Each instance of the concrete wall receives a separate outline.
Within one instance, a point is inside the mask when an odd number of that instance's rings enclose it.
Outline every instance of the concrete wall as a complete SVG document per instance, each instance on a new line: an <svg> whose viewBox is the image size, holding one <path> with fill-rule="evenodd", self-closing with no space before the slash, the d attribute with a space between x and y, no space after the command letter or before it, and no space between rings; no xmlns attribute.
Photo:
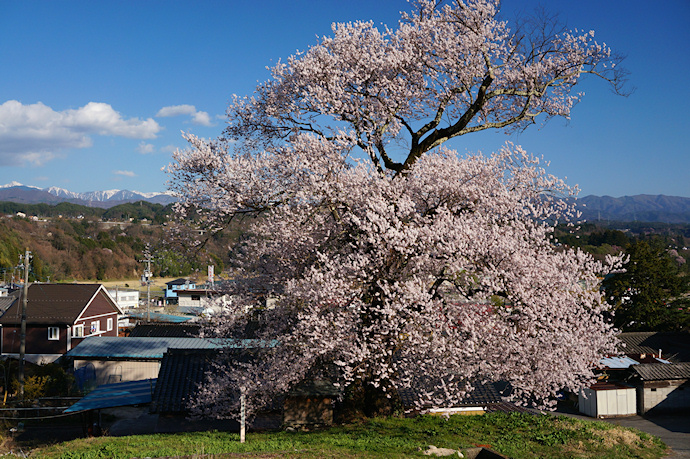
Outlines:
<svg viewBox="0 0 690 459"><path fill-rule="evenodd" d="M206 295L198 294L190 295L186 293L178 296L178 306L183 307L197 307L202 308L203 306L202 301L202 297L205 301Z"/></svg>
<svg viewBox="0 0 690 459"><path fill-rule="evenodd" d="M639 414L644 414L651 411L656 412L664 412L690 409L690 380L676 380L672 381L665 381L645 382L642 387L638 389L637 395L638 399Z"/></svg>

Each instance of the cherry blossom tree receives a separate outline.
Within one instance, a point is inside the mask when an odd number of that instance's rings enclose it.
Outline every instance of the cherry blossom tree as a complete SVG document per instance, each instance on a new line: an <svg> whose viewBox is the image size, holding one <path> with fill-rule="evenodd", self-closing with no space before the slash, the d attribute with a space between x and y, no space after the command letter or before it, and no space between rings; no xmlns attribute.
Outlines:
<svg viewBox="0 0 690 459"><path fill-rule="evenodd" d="M571 93L584 74L606 79L620 93L624 75L608 48L593 41L593 33L562 32L533 22L513 33L498 17L498 1L481 0L443 4L422 0L411 14L403 14L398 28L379 30L370 22L339 24L313 47L272 68L272 77L249 98L236 98L227 110L229 125L220 139L208 141L188 134L189 149L176 153L170 167L171 187L181 199L180 216L193 210L196 223L217 232L239 217L248 217L249 233L233 250L238 275L230 287L234 301L224 306L226 313L212 320L207 335L234 338L251 326L254 337L280 344L263 348L260 359L220 364L194 403L200 413L225 415L237 399L229 388L243 388L256 407L304 380L328 376L343 388L360 385L389 395L397 388L414 386L421 391L420 403L435 405L456 401L478 380L511 382L513 399L548 405L559 389L577 390L592 380L592 369L602 354L614 351L614 331L602 315L608 307L599 293L599 279L621 260L599 263L581 251L558 247L552 236L555 222L572 217L572 209L560 198L577 192L545 171L540 161L511 143L492 155L461 155L441 145L448 139L487 129L523 129L540 117L568 116L579 95ZM276 301L270 308L259 302L257 292Z"/></svg>

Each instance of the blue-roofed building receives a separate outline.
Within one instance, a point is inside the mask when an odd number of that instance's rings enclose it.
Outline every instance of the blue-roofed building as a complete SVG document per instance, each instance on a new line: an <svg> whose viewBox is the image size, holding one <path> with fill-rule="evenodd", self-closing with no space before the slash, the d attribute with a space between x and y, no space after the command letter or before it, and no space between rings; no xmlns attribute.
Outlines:
<svg viewBox="0 0 690 459"><path fill-rule="evenodd" d="M102 385L92 391L79 401L64 411L66 413L75 413L85 411L116 407L135 405L143 405L150 404L152 399L156 383L156 379L145 379L147 380L133 381Z"/></svg>
<svg viewBox="0 0 690 459"><path fill-rule="evenodd" d="M143 321L149 319L157 323L175 323L173 324L188 322L194 317L190 316L185 316L153 312L130 312L125 316L136 321Z"/></svg>
<svg viewBox="0 0 690 459"><path fill-rule="evenodd" d="M183 278L178 278L165 284L166 286L164 294L165 298L165 304L178 304L178 291L185 290L196 289L196 282Z"/></svg>

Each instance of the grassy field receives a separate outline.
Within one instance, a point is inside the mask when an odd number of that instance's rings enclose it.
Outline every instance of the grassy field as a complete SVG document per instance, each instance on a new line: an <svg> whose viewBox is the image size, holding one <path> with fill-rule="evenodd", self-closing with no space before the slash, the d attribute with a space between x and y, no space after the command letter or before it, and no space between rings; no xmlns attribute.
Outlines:
<svg viewBox="0 0 690 459"><path fill-rule="evenodd" d="M661 458L666 448L660 440L641 432L602 422L580 420L561 416L495 413L484 416L453 416L448 419L438 416L424 416L411 419L391 418L377 418L360 423L333 427L329 429L309 432L282 432L249 433L245 444L239 443L239 434L223 432L209 432L92 438L76 440L32 450L29 457L62 458L200 457L237 457L353 458L357 457L384 458L421 457L429 445L458 450L483 445L514 459L539 457L558 458Z"/></svg>

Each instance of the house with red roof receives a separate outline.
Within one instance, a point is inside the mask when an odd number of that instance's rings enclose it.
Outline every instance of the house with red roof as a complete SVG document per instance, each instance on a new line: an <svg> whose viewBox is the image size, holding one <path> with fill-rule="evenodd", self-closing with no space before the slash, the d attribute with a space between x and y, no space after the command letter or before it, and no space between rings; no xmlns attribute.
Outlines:
<svg viewBox="0 0 690 459"><path fill-rule="evenodd" d="M86 337L97 336L118 336L118 314L124 314L101 284L51 284L37 283L29 286L27 295L25 360L37 363L52 362L73 348ZM24 298L22 293L7 309L0 319L0 350L3 356L18 357L20 352L21 317Z"/></svg>

